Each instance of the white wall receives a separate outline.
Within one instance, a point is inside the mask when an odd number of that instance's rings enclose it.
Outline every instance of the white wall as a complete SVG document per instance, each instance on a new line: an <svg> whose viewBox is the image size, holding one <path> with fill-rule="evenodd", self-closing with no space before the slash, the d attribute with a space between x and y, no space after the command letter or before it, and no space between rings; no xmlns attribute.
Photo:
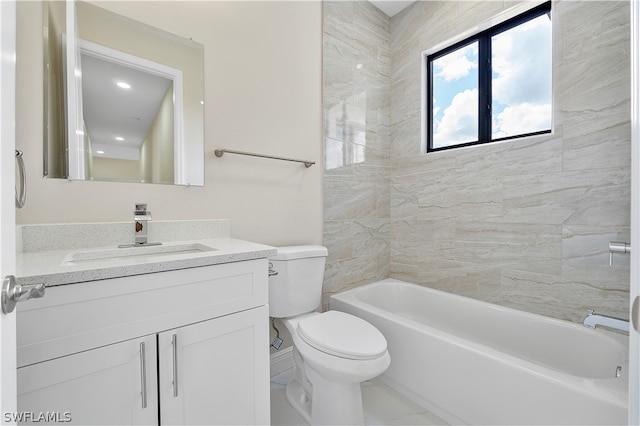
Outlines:
<svg viewBox="0 0 640 426"><path fill-rule="evenodd" d="M274 245L322 242L322 109L321 91L322 47L321 2L238 2L128 1L99 4L113 11L203 44L205 48L205 186L189 188L163 185L98 182L70 182L63 179L42 179L43 92L42 53L42 5L38 2L18 2L16 147L24 151L28 175L29 192L25 208L17 212L17 224L127 221L136 202L147 202L154 218L163 220L220 218L231 219L231 236ZM308 169L293 163L229 155L217 159L212 153L218 147L314 160L319 164Z"/></svg>

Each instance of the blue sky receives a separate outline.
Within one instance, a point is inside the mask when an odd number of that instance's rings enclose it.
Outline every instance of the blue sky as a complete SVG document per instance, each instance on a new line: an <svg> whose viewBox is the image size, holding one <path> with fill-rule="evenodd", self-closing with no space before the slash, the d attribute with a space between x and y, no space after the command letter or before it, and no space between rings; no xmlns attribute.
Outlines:
<svg viewBox="0 0 640 426"><path fill-rule="evenodd" d="M547 15L543 15L526 23L497 35L492 38L493 94L493 138L497 138L544 130L551 129L551 22ZM477 141L477 80L478 76L477 63L477 42L463 47L433 62L434 70L433 112L434 116L434 147Z"/></svg>

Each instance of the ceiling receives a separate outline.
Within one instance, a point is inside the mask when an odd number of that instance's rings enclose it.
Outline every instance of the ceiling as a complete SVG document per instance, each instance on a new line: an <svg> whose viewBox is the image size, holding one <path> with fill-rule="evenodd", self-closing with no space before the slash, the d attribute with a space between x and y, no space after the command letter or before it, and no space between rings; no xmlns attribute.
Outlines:
<svg viewBox="0 0 640 426"><path fill-rule="evenodd" d="M416 1L396 0L369 0L372 4L381 10L390 17L392 17Z"/></svg>
<svg viewBox="0 0 640 426"><path fill-rule="evenodd" d="M113 62L106 58L100 58L82 53L83 110L85 126L90 135L93 151L104 151L99 155L104 157L136 160L141 146L155 117L162 100L171 86L171 80L150 73ZM115 85L120 81L130 84L130 89L121 89ZM115 140L119 136L124 140Z"/></svg>

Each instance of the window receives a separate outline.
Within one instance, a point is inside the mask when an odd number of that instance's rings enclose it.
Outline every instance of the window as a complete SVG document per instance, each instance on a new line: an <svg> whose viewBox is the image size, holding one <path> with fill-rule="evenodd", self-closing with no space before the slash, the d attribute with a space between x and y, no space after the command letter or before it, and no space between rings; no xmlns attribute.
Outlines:
<svg viewBox="0 0 640 426"><path fill-rule="evenodd" d="M548 2L490 29L486 30L426 57L427 98L427 152L435 151L551 132L552 115L551 96L551 3Z"/></svg>

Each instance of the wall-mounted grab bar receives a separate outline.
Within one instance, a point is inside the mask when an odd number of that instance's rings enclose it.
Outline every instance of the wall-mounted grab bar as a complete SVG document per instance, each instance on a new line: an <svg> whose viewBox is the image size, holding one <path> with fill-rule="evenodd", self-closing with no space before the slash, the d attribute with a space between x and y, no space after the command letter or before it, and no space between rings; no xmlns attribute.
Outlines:
<svg viewBox="0 0 640 426"><path fill-rule="evenodd" d="M224 149L216 149L214 152L217 157L222 157L224 153L237 154L264 158L280 160L294 162L303 163L307 169L316 163L313 161L309 161L282 157L252 153L232 150Z"/></svg>
<svg viewBox="0 0 640 426"><path fill-rule="evenodd" d="M15 204L17 208L21 208L24 206L26 199L26 192L27 188L26 177L26 173L25 166L23 158L23 152L19 150L15 150L15 155L19 176L18 187L15 191Z"/></svg>

